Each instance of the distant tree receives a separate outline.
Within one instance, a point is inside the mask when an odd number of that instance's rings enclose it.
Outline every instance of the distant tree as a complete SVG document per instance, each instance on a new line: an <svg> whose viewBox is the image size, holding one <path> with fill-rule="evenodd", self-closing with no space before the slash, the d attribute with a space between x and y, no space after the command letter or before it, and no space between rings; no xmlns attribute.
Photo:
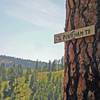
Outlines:
<svg viewBox="0 0 100 100"><path fill-rule="evenodd" d="M55 71L57 68L57 60L54 60L52 63L52 71Z"/></svg>
<svg viewBox="0 0 100 100"><path fill-rule="evenodd" d="M23 69L21 64L17 64L19 65L15 67L17 67L17 73L19 77L20 75L20 78L23 74Z"/></svg>
<svg viewBox="0 0 100 100"><path fill-rule="evenodd" d="M50 82L52 77L52 72L48 72L50 73L47 73L47 77L49 83Z"/></svg>
<svg viewBox="0 0 100 100"><path fill-rule="evenodd" d="M27 68L26 70L25 77L25 82L27 83L29 80L29 78L32 73L32 69L31 68Z"/></svg>
<svg viewBox="0 0 100 100"><path fill-rule="evenodd" d="M49 73L51 70L51 66L52 68L51 63L51 61L49 59L48 68Z"/></svg>
<svg viewBox="0 0 100 100"><path fill-rule="evenodd" d="M5 90L5 95L7 93L9 97L11 97L12 98L14 89L14 84L16 76L15 73L15 69L12 67L8 68L8 72L7 70L8 74L7 72L8 78L8 87L6 91ZM13 99L11 99L11 100L15 100Z"/></svg>
<svg viewBox="0 0 100 100"><path fill-rule="evenodd" d="M38 69L39 65L39 61L37 59L35 69Z"/></svg>
<svg viewBox="0 0 100 100"><path fill-rule="evenodd" d="M5 84L3 90L3 99L4 99L9 96L7 89L7 84Z"/></svg>
<svg viewBox="0 0 100 100"><path fill-rule="evenodd" d="M30 81L29 86L32 91L30 98L31 99L32 99L34 95L37 90L37 85L36 80L37 82L36 78L35 74L36 76L35 72L34 74L32 74Z"/></svg>
<svg viewBox="0 0 100 100"><path fill-rule="evenodd" d="M2 98L1 95L1 91L2 93L1 88L2 90L2 84L1 86L2 81L0 77L0 98Z"/></svg>
<svg viewBox="0 0 100 100"><path fill-rule="evenodd" d="M32 75L30 79L29 87L32 89L33 85L35 81L35 78L33 74Z"/></svg>
<svg viewBox="0 0 100 100"><path fill-rule="evenodd" d="M63 70L64 66L64 57L62 57L61 60L61 67Z"/></svg>
<svg viewBox="0 0 100 100"><path fill-rule="evenodd" d="M5 64L3 62L0 66L0 76L2 80L6 80L6 71Z"/></svg>
<svg viewBox="0 0 100 100"><path fill-rule="evenodd" d="M27 74L32 74L32 69L31 68L27 68ZM33 71L34 71L34 70L33 69Z"/></svg>
<svg viewBox="0 0 100 100"><path fill-rule="evenodd" d="M14 68L13 67L9 67L11 68L8 68L7 74L8 80L14 80L16 76L16 73Z"/></svg>
<svg viewBox="0 0 100 100"><path fill-rule="evenodd" d="M58 60L57 65L57 70L59 70L60 64L60 60Z"/></svg>
<svg viewBox="0 0 100 100"><path fill-rule="evenodd" d="M42 70L40 71L48 71L48 64L46 62L45 64L42 68L42 65L41 68Z"/></svg>

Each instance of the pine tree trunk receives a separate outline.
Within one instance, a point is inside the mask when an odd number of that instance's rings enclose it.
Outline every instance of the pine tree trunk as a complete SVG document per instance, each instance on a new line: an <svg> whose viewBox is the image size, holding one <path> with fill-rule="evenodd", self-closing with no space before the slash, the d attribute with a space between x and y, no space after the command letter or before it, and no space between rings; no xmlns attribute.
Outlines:
<svg viewBox="0 0 100 100"><path fill-rule="evenodd" d="M66 21L65 30L66 32L72 30L88 26L93 25L95 25L95 34L96 35L87 37L69 41L65 43L65 61L64 80L64 100L100 100L100 0L66 0Z"/></svg>

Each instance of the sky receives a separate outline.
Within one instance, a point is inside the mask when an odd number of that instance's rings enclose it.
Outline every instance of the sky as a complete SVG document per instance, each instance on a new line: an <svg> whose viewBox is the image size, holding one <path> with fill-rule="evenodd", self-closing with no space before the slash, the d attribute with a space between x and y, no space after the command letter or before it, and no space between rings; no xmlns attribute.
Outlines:
<svg viewBox="0 0 100 100"><path fill-rule="evenodd" d="M64 43L62 43L54 44L54 34L64 32L65 22L65 0L0 0L0 55L5 55L10 56L27 59L36 60L47 61L56 59L60 59L64 54Z"/></svg>

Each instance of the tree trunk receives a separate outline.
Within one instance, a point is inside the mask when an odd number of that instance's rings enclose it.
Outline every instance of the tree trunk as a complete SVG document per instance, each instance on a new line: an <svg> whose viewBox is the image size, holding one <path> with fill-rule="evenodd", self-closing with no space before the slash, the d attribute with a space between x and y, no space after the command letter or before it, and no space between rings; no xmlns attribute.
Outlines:
<svg viewBox="0 0 100 100"><path fill-rule="evenodd" d="M65 60L64 81L64 100L100 100L100 0L66 0L66 21L65 30L66 32L69 31L84 27L90 26L91 25L95 25L95 35L75 40L71 40L65 43Z"/></svg>

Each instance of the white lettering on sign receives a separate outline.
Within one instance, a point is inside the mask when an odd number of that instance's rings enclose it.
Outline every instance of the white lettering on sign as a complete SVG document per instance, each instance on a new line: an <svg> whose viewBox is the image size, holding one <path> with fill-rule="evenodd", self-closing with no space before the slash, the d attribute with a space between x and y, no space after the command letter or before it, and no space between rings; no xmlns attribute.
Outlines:
<svg viewBox="0 0 100 100"><path fill-rule="evenodd" d="M70 31L71 32L67 32L56 34L54 36L54 43L56 43L68 41L74 39L82 38L83 37L90 36L95 34L95 26L93 25L86 27L74 30Z"/></svg>

